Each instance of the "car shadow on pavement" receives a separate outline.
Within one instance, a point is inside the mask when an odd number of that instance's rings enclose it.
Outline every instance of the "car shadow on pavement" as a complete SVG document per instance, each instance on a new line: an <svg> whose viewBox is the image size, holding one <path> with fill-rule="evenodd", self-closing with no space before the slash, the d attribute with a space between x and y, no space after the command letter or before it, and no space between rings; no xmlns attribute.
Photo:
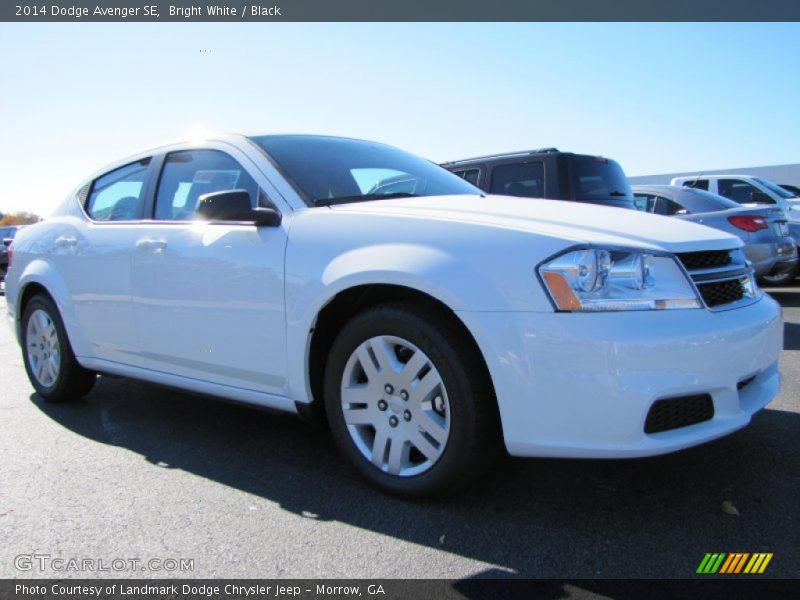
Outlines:
<svg viewBox="0 0 800 600"><path fill-rule="evenodd" d="M286 511L324 521L335 521L498 566L486 576L566 577L691 577L704 553L716 551L774 551L770 574L797 577L800 560L800 516L797 503L800 486L800 414L778 410L764 410L747 429L712 443L668 456L620 461L505 458L472 488L437 502L415 503L389 497L370 487L339 454L328 432L285 415L279 415L122 379L103 377L85 401L70 405L46 404L35 393L30 399L45 415L81 436L136 452L157 468L177 468L277 503Z"/></svg>
<svg viewBox="0 0 800 600"><path fill-rule="evenodd" d="M767 290L767 293L783 307L788 308L795 308L800 307L800 288L796 287L789 287L785 288L775 288Z"/></svg>

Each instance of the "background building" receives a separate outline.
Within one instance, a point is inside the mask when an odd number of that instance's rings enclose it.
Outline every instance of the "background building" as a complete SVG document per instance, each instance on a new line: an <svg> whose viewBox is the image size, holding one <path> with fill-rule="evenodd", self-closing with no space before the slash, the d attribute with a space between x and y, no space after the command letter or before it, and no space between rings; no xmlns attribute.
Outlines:
<svg viewBox="0 0 800 600"><path fill-rule="evenodd" d="M671 179L675 177L706 174L734 174L758 176L780 184L800 185L800 164L788 164L782 165L737 168L733 169L708 169L704 171L696 171L680 172L658 175L652 175L629 177L630 184L669 184Z"/></svg>

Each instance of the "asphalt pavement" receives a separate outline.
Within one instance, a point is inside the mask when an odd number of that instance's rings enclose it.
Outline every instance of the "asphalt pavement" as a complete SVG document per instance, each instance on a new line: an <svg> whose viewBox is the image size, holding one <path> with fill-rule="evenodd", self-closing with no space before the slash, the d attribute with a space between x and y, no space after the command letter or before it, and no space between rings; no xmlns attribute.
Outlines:
<svg viewBox="0 0 800 600"><path fill-rule="evenodd" d="M327 432L292 418L126 380L102 377L84 402L70 405L45 405L27 382L19 351L5 322L5 298L0 298L0 573L0 577L224 577L415 578L554 577L558 578L691 577L706 552L773 552L765 577L800 577L800 286L772 292L784 307L785 343L781 363L784 380L782 394L745 429L716 442L672 455L625 461L505 459L477 486L460 495L428 504L392 499L368 486L340 456ZM144 569L96 571L122 559L128 566L138 561L191 560L192 571ZM43 571L32 554L63 560L58 571L49 563ZM70 570L69 559L95 561L88 571Z"/></svg>

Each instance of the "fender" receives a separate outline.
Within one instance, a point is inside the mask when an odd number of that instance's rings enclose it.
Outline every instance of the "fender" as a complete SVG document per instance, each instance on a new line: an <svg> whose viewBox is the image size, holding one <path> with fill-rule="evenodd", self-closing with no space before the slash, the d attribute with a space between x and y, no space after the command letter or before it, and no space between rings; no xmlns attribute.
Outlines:
<svg viewBox="0 0 800 600"><path fill-rule="evenodd" d="M89 347L81 334L77 324L75 308L65 282L55 267L43 257L37 257L29 262L24 268L17 286L18 291L15 301L16 327L18 339L21 343L22 314L21 303L25 290L32 282L40 285L48 292L55 302L63 322L69 340L74 353L78 356L85 356L90 355Z"/></svg>
<svg viewBox="0 0 800 600"><path fill-rule="evenodd" d="M417 244L376 244L346 251L333 258L316 278L307 272L308 281L296 282L295 278L287 277L286 309L287 313L287 349L289 390L293 399L301 403L311 403L309 375L307 368L313 329L319 313L338 294L348 289L365 285L396 285L418 290L443 303L456 313L478 306L508 306L508 301L497 287L469 264L440 249ZM316 283L317 287L312 295L308 290Z"/></svg>

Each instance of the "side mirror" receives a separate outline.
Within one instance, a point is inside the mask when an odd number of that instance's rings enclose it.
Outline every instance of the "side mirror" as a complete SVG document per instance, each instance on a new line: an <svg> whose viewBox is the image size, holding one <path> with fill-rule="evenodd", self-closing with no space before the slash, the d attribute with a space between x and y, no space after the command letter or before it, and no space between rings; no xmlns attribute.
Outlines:
<svg viewBox="0 0 800 600"><path fill-rule="evenodd" d="M750 202L760 204L775 204L775 202L770 196L763 192L757 191L751 192Z"/></svg>
<svg viewBox="0 0 800 600"><path fill-rule="evenodd" d="M13 238L5 238L1 241L3 241L3 245L7 248L13 243Z"/></svg>
<svg viewBox="0 0 800 600"><path fill-rule="evenodd" d="M197 209L197 214L202 220L213 221L240 222L250 222L258 226L274 227L281 223L281 215L276 210L267 208L253 208L249 192L241 189L227 190L205 194L199 197L199 203Z"/></svg>

